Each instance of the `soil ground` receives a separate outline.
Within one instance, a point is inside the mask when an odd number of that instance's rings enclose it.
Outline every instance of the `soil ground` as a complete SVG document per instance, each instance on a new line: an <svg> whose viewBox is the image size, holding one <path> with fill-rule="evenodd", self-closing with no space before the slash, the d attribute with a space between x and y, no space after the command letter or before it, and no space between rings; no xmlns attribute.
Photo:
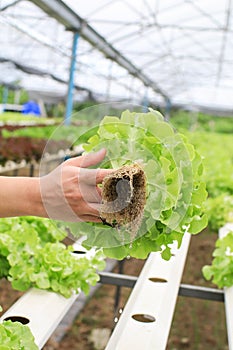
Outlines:
<svg viewBox="0 0 233 350"><path fill-rule="evenodd" d="M224 303L220 302L208 301L179 296L177 302L173 321L168 341L167 350L180 350L184 349L193 350L228 350L225 317ZM116 286L103 285L90 300L82 311L78 316L73 325L59 344L50 339L45 346L43 350L96 350L93 343L90 339L91 333L94 329L107 329L112 330L114 326L114 306ZM188 255L182 279L182 283L212 287L216 287L210 283L205 281L202 276L201 270L202 266L211 262L211 256L217 236L204 231L203 233L192 237ZM12 290L8 281L0 280L0 303L6 311L10 306L22 293ZM138 276L145 262L141 260L130 259L125 261L124 268L124 273ZM130 289L125 287L121 289L121 295L118 310L124 308L131 291Z"/></svg>

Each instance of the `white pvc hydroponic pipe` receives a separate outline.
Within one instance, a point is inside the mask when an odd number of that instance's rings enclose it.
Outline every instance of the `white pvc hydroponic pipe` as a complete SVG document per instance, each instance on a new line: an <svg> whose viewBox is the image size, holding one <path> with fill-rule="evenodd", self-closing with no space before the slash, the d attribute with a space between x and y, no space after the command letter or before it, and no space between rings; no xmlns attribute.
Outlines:
<svg viewBox="0 0 233 350"><path fill-rule="evenodd" d="M140 275L117 325L105 350L127 350L131 349L136 350L162 350L166 348L167 340L169 333L174 311L179 288L188 249L190 238L190 234L186 234L183 239L182 245L180 249L173 249L174 256L168 262L162 259L160 253L151 253Z"/></svg>

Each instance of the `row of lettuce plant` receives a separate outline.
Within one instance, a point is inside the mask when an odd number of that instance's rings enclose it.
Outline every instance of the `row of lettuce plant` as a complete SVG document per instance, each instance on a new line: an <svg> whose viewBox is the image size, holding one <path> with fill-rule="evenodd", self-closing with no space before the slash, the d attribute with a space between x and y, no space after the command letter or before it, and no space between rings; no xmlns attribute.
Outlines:
<svg viewBox="0 0 233 350"><path fill-rule="evenodd" d="M49 118L36 116L32 114L23 114L19 112L4 112L0 113L0 126L8 125L17 126L36 125L40 124L47 125L53 125L54 123L58 123L62 120L59 118Z"/></svg>
<svg viewBox="0 0 233 350"><path fill-rule="evenodd" d="M39 162L43 157L43 153L47 143L47 139L37 139L26 137L17 137L3 138L0 133L0 164L3 168L10 161L16 164L21 163L23 160L27 163L35 162ZM54 141L50 143L50 147L48 150L49 154L57 154L60 149L66 150L69 148L69 144L66 140Z"/></svg>
<svg viewBox="0 0 233 350"><path fill-rule="evenodd" d="M43 156L45 148L48 154L56 154L61 150L70 150L72 151L75 145L72 141L73 139L77 139L83 132L87 130L87 126L83 125L73 125L67 126L60 124L59 125L39 126L21 127L14 130L9 130L9 127L2 127L0 130L0 165L4 166L8 161L12 161L18 163L25 161L29 163L33 161L39 162ZM49 138L49 146L46 145Z"/></svg>
<svg viewBox="0 0 233 350"><path fill-rule="evenodd" d="M103 254L100 250L88 255L83 254L78 259L73 253L73 247L64 243L64 239L67 235L67 231L58 224L47 219L32 217L21 217L19 218L4 218L0 219L0 278L5 278L10 281L13 288L21 291L25 291L32 287L38 288L59 293L67 298L81 291L88 294L90 286L94 285L98 282L99 278L97 271L102 270L105 266L105 258ZM0 323L0 342L2 350L17 350L21 349L30 350L38 349L34 341L34 338L28 326L20 323L7 320Z"/></svg>
<svg viewBox="0 0 233 350"><path fill-rule="evenodd" d="M217 233L217 231L228 223L233 223L233 165L232 128L232 118L226 118L222 119L216 117L214 121L218 126L217 131L219 128L221 132L201 131L191 132L185 132L189 140L203 157L204 170L203 175L203 179L206 183L208 193L208 197L205 206L205 211L208 216L208 222L209 232ZM213 259L211 264L203 267L202 271L205 278L210 280L220 288L233 286L233 232L230 231L226 237L216 239L215 248L213 252Z"/></svg>
<svg viewBox="0 0 233 350"><path fill-rule="evenodd" d="M15 289L24 291L31 287L36 287L57 292L67 297L81 290L88 294L89 289L89 285L95 284L99 278L95 270L104 268L104 257L101 251L97 251L92 255L85 255L78 259L72 254L73 249L73 245L66 245L63 241L67 235L67 231L62 227L54 222L47 219L32 217L22 217L18 218L4 218L0 219L0 259L1 263L0 278L7 278Z"/></svg>

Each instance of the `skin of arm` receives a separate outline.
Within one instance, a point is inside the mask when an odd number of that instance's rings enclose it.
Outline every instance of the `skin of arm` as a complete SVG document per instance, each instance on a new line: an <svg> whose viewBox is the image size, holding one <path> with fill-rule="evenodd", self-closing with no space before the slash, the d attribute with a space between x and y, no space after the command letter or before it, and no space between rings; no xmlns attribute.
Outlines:
<svg viewBox="0 0 233 350"><path fill-rule="evenodd" d="M88 169L88 167L95 165L102 161L106 154L106 150L103 149L95 153L91 153L84 156L77 157L67 160L49 174L42 177L0 177L0 217L29 216L36 216L67 221L84 221L101 222L99 215L99 211L101 203L101 190L97 184L101 184L105 176L109 174L113 170L105 169Z"/></svg>

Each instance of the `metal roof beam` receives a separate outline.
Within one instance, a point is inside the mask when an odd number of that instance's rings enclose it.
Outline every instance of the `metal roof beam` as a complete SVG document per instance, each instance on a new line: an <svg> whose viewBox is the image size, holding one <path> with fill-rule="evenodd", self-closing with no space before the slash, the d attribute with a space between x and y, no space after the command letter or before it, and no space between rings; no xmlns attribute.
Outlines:
<svg viewBox="0 0 233 350"><path fill-rule="evenodd" d="M51 78L56 81L67 85L68 81L59 76L56 75L47 71L44 71L42 70L31 66L25 65L12 59L7 58L3 57L0 56L0 64L3 63L9 63L13 64L16 68L25 73L28 74L39 76L46 76ZM74 88L79 91L84 91L88 93L90 97L94 99L92 93L89 89L82 86L76 85L74 85Z"/></svg>
<svg viewBox="0 0 233 350"><path fill-rule="evenodd" d="M22 0L15 0L10 3L2 7L1 6L0 4L0 11L2 12L15 5L21 1Z"/></svg>
<svg viewBox="0 0 233 350"><path fill-rule="evenodd" d="M137 67L134 65L109 43L82 18L69 7L61 0L29 0L32 2L52 17L56 19L61 23L69 30L76 31L86 40L92 45L97 48L108 58L114 61L127 70L130 74L134 76L143 82L145 86L149 86L154 91L162 96L167 100L170 100L169 96L152 80L146 75Z"/></svg>

